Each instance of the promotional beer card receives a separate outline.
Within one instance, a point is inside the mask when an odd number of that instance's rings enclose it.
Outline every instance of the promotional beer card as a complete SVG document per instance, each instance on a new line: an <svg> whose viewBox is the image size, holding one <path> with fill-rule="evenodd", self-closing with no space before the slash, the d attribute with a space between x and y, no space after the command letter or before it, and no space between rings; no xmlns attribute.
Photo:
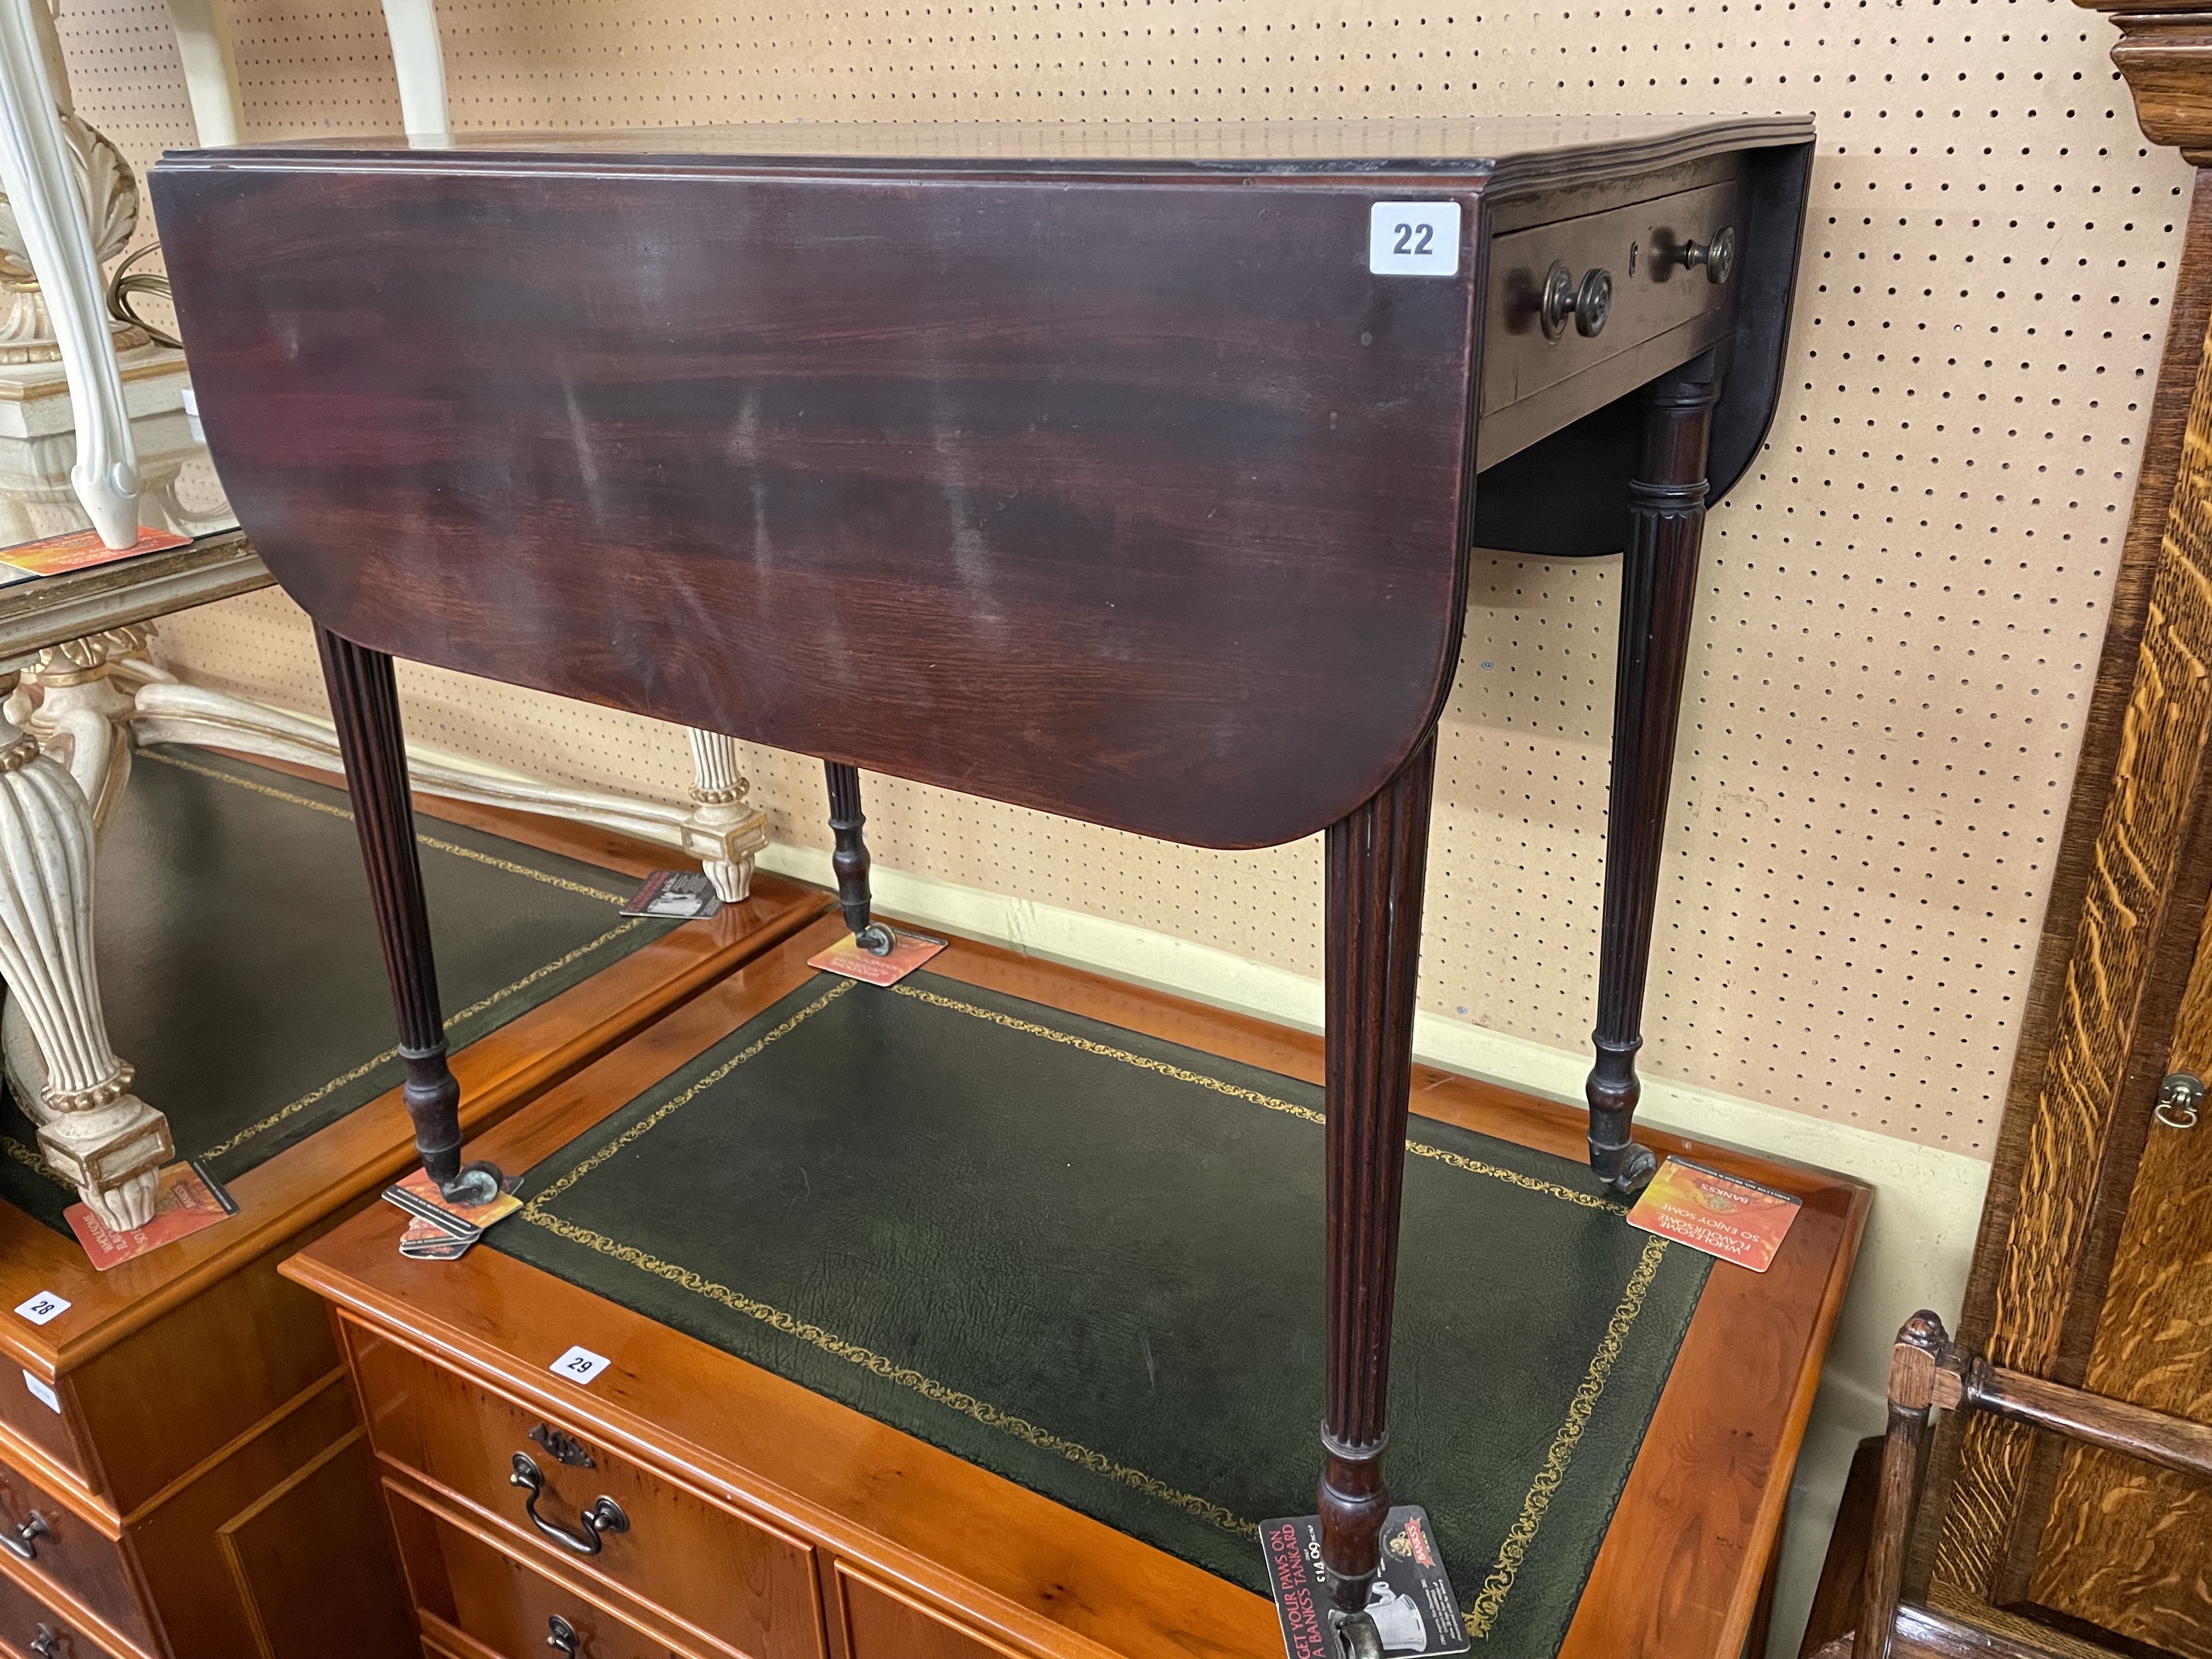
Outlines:
<svg viewBox="0 0 2212 1659"><path fill-rule="evenodd" d="M946 940L911 933L895 933L893 949L880 957L862 948L849 933L842 942L808 959L808 965L884 988L896 983L946 947Z"/></svg>
<svg viewBox="0 0 2212 1659"><path fill-rule="evenodd" d="M1627 1217L1630 1224L1758 1273L1770 1267L1802 1206L1800 1198L1677 1158L1665 1161Z"/></svg>
<svg viewBox="0 0 2212 1659"><path fill-rule="evenodd" d="M82 1202L69 1206L64 1216L96 1268L103 1272L214 1224L237 1212L237 1204L212 1174L194 1160L171 1166L160 1171L153 1214L143 1226L120 1231L112 1229Z"/></svg>
<svg viewBox="0 0 2212 1659"><path fill-rule="evenodd" d="M1418 1505L1400 1505L1390 1510L1382 1532L1382 1571L1371 1587L1365 1611L1373 1620L1385 1655L1447 1656L1468 1653L1472 1644L1425 1512ZM1319 1516L1265 1521L1260 1529L1267 1571L1285 1640L1287 1659L1350 1659L1332 1621L1329 1595L1322 1558Z"/></svg>

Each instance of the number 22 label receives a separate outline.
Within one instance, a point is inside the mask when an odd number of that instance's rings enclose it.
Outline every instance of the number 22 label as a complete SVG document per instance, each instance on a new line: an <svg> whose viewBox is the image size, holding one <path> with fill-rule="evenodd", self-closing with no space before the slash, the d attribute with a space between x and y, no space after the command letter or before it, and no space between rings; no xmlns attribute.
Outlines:
<svg viewBox="0 0 2212 1659"><path fill-rule="evenodd" d="M1462 208L1456 202L1377 202L1370 208L1369 269L1378 275L1455 276L1460 266Z"/></svg>

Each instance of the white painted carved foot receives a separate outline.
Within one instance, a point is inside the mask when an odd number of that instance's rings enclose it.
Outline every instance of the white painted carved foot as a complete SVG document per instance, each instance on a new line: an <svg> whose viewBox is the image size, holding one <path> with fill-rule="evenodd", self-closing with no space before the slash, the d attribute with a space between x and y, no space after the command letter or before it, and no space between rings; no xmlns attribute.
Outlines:
<svg viewBox="0 0 2212 1659"><path fill-rule="evenodd" d="M40 753L35 738L0 715L0 972L44 1061L45 1084L21 1103L38 1126L39 1146L50 1168L76 1187L86 1203L110 1225L122 1230L142 1224L151 1217L159 1170L174 1153L167 1119L130 1091L133 1071L110 1047L100 998L93 934L94 830L85 795L64 766ZM18 675L0 675L0 697L14 692Z"/></svg>
<svg viewBox="0 0 2212 1659"><path fill-rule="evenodd" d="M750 785L739 769L735 742L727 736L687 727L695 770L694 809L684 824L684 849L698 858L723 902L736 902L748 897L757 854L768 844L764 814L747 804Z"/></svg>

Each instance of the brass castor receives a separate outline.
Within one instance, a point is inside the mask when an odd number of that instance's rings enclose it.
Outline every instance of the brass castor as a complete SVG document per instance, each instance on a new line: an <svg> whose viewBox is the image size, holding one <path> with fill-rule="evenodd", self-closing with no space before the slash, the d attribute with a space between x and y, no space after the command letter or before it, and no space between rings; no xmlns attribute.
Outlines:
<svg viewBox="0 0 2212 1659"><path fill-rule="evenodd" d="M1336 1622L1335 1628L1340 1650L1346 1659L1384 1659L1384 1647L1377 1627L1370 1616L1364 1611L1343 1615Z"/></svg>
<svg viewBox="0 0 2212 1659"><path fill-rule="evenodd" d="M470 1206L489 1204L500 1196L503 1188L503 1174L496 1164L479 1160L465 1164L450 1182L441 1184L441 1194L449 1201Z"/></svg>
<svg viewBox="0 0 2212 1659"><path fill-rule="evenodd" d="M855 934L855 943L862 949L878 957L887 957L895 946L896 934L881 922L872 922Z"/></svg>

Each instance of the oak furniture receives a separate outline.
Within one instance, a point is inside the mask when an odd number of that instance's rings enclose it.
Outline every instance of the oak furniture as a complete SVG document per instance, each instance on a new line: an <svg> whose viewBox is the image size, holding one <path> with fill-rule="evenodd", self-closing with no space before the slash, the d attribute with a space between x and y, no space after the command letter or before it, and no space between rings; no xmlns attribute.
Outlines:
<svg viewBox="0 0 2212 1659"><path fill-rule="evenodd" d="M2212 1426L1996 1366L1950 1340L1939 1317L1923 1310L1902 1328L1893 1354L1888 1389L1888 1427L1883 1438L1878 1492L1856 1619L1852 1633L1835 1638L1819 1650L1819 1659L2079 1659L2080 1643L2039 1642L2013 1621L2010 1632L1996 1631L1902 1596L1906 1540L1919 1494L1931 1413L1983 1413L2137 1463L2150 1465L2199 1480L2212 1479Z"/></svg>
<svg viewBox="0 0 2212 1659"><path fill-rule="evenodd" d="M376 1659L412 1650L362 1444L323 1310L276 1273L283 1257L364 1204L412 1162L410 1125L393 1088L228 1180L237 1216L102 1273L55 1219L65 1188L27 1207L0 1202L0 1653L82 1659L317 1659L339 1654ZM750 900L653 939L459 1050L454 1066L471 1085L466 1121L490 1124L826 908L826 894L763 875ZM505 849L510 864L577 860L619 889L666 860L659 851L558 821L423 799L416 804L444 840ZM330 777L186 756L143 757L136 810L187 843L208 832L205 817L159 817L149 788L175 775L298 816L326 851L351 839ZM210 1006L195 1018L191 976L181 975L175 1021L238 1041L234 1009ZM29 1150L8 1146L9 1192L49 1182L20 1167ZM285 855L270 848L242 850L234 862L252 870ZM41 1324L22 1311L43 1296L68 1305ZM312 914L306 921L326 959L330 923ZM374 958L365 924L349 949ZM230 1076L264 1075L267 1066L240 1062ZM240 926L285 926L248 912ZM268 791L299 800L269 805Z"/></svg>
<svg viewBox="0 0 2212 1659"><path fill-rule="evenodd" d="M1656 1162L1631 1136L1651 911L1703 513L1756 452L1776 398L1811 149L1807 122L1768 118L1137 127L777 126L578 137L465 137L434 148L362 139L172 154L154 172L154 196L212 450L270 570L314 619L380 907L424 1164L451 1193L488 1190L492 1172L465 1166L411 851L391 825L407 785L391 669L393 653L823 757L848 823L860 766L1194 845L1251 848L1327 832L1330 1376L1318 1499L1332 1595L1347 1639L1374 1650L1364 1608L1390 1498L1382 1480L1396 1238L1435 724L1455 668L1471 544L1575 556L1628 549L1589 1155L1601 1182L1633 1192Z"/></svg>
<svg viewBox="0 0 2212 1659"><path fill-rule="evenodd" d="M2212 689L2198 672L2212 637L2212 15L2188 9L2096 3L2120 30L2112 54L2149 141L2174 147L2195 167L2131 511L1966 1295L1957 1340L1992 1367L2100 1400L2205 1422L2212 1295L2198 1267L2212 1242L2212 1141L2196 1101L2212 1066L2212 953L2204 947L2212 877L2212 798L2203 764L2212 731ZM2212 1490L2200 1479L2039 1432L2014 1413L1950 1413L1936 1430L1905 1559L1900 1594L1939 1616L1996 1632L1995 1640L2069 1651L2212 1656L2203 1586L2212 1546ZM1840 1520L1806 1644L1808 1655L1852 1627L1877 1476L1866 1456Z"/></svg>
<svg viewBox="0 0 2212 1659"><path fill-rule="evenodd" d="M392 1249L400 1218L371 1212L320 1237L281 1270L331 1300L428 1653L447 1659L536 1654L565 1627L601 1659L921 1659L1180 1655L1264 1659L1284 1650L1267 1597L803 1384L494 1247L510 1234L550 1237L517 1215L458 1265L410 1263ZM1572 1613L1559 1652L1569 1659L1738 1659L1756 1636L1797 1449L1872 1192L1844 1179L1659 1134L1655 1145L1802 1195L1805 1206L1766 1274L1717 1264L1705 1282L1587 1579L1551 1589ZM842 917L825 916L472 1143L471 1152L521 1171L581 1136L606 1139L732 1046L732 1036L788 1000L838 990L805 959L846 933ZM1328 1071L1322 1038L956 938L919 978L997 1008L1010 999L1110 1024L1124 1045L1159 1040L1312 1085ZM1579 1164L1586 1125L1577 1110L1424 1066L1412 1068L1416 1141L1467 1129ZM811 1325L834 1286L819 1283L780 1328L794 1352L857 1333ZM764 1311L757 1263L690 1292ZM633 1255L607 1270L660 1282L701 1265ZM580 1384L550 1369L573 1346L607 1358L608 1368ZM1006 1194L1006 1207L1042 1206L1030 1240L1050 1237L1049 1196L1030 1187ZM898 1002L898 993L857 984L836 1006ZM1573 1376L1541 1375L1554 1412L1568 1407ZM1010 1293L1051 1282L1009 1257ZM1281 1123L1283 1113L1223 1098L1218 1109ZM1021 1428L1065 1431L1078 1401ZM1058 1103L1030 1096L1045 1139ZM944 1262L952 1249L913 1235L916 1251ZM1182 1350L1159 1347L1163 1391ZM954 1276L932 1274L915 1293L941 1295ZM1485 1589L1480 1571L1455 1587L1468 1602ZM879 1338L882 1365L912 1358ZM891 1081L890 1111L917 1109ZM1084 1310L1096 1322L1119 1314L1110 1302ZM1256 1538L1226 1540L1258 1564Z"/></svg>

